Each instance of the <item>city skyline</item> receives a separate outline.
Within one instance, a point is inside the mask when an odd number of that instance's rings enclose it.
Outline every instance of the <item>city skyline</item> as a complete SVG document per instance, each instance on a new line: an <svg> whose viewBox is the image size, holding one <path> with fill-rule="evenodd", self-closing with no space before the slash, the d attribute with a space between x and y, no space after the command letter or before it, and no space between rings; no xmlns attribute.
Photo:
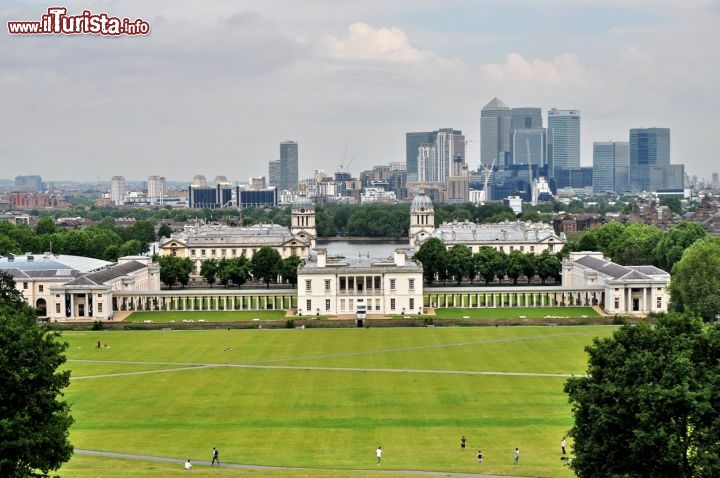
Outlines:
<svg viewBox="0 0 720 478"><path fill-rule="evenodd" d="M405 159L406 131L432 131L446 124L463 131L467 141L466 163L473 170L480 164L480 111L495 96L510 106L582 111L581 166L591 166L593 142L629 140L629 129L663 127L672 130L671 162L685 165L686 174L704 177L720 139L710 131L718 105L713 80L720 76L720 59L709 50L719 39L720 2L708 0L682 2L639 0L599 2L592 0L550 0L541 4L520 0L512 7L503 2L437 1L341 2L329 10L320 2L302 4L209 1L201 3L148 1L138 4L72 0L64 5L75 15L84 9L148 21L152 29L148 36L109 38L93 35L7 35L0 51L0 99L5 107L0 119L4 136L0 151L4 178L36 174L51 182L63 180L106 181L115 175L138 180L158 173L171 181L187 181L199 172L242 179L268 175L268 163L277 159L277 143L289 138L302 144L298 176L309 177L316 168L331 174L352 158L354 172ZM2 22L40 19L49 4L10 1L0 8ZM563 35L555 35L558 20L563 22Z"/></svg>

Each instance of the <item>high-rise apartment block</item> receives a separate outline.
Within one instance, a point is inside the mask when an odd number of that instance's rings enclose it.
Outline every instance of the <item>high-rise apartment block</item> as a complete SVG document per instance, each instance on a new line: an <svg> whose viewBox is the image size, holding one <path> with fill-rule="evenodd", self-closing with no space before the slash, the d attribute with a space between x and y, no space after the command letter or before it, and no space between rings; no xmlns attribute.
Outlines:
<svg viewBox="0 0 720 478"><path fill-rule="evenodd" d="M629 179L629 143L625 141L610 141L606 142L593 142L593 189L594 193L621 193L627 190Z"/></svg>
<svg viewBox="0 0 720 478"><path fill-rule="evenodd" d="M126 179L122 176L113 176L111 180L110 199L114 205L125 205L127 191L126 190Z"/></svg>
<svg viewBox="0 0 720 478"><path fill-rule="evenodd" d="M22 191L40 192L46 190L42 180L41 176L37 175L22 175L20 176L16 176L14 182L15 190Z"/></svg>
<svg viewBox="0 0 720 478"><path fill-rule="evenodd" d="M443 182L449 177L457 175L462 170L465 163L465 137L460 130L456 130L452 128L442 128L432 132L406 133L406 158L411 158L413 147L415 156L412 163L408 162L407 171L407 180L413 182ZM416 142L420 139L426 139L426 141ZM412 167L415 172L410 172Z"/></svg>
<svg viewBox="0 0 720 478"><path fill-rule="evenodd" d="M419 155L419 149L422 144L430 144L435 143L435 137L433 132L408 132L406 135L406 168L409 181L421 181L420 177L418 161Z"/></svg>
<svg viewBox="0 0 720 478"><path fill-rule="evenodd" d="M166 188L166 178L159 176L153 175L148 177L147 184L147 197L149 205L163 205Z"/></svg>
<svg viewBox="0 0 720 478"><path fill-rule="evenodd" d="M580 168L580 120L581 118L579 110L560 110L553 108L548 113L547 132L548 154L548 159L550 166L548 173L554 178L558 170L562 168Z"/></svg>
<svg viewBox="0 0 720 478"><path fill-rule="evenodd" d="M662 171L670 166L670 128L654 128L638 128L630 129L630 186L636 191L654 191L665 186L667 173ZM682 188L682 182L677 186Z"/></svg>

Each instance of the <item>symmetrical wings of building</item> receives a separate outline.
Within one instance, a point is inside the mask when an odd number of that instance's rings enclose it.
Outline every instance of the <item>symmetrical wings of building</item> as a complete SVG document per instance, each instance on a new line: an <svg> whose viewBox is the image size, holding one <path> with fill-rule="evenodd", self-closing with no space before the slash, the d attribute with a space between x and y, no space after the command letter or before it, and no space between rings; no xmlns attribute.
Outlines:
<svg viewBox="0 0 720 478"><path fill-rule="evenodd" d="M410 239L410 246L414 251L418 250L425 241L431 237L435 237L441 240L449 249L458 244L467 246L474 253L479 251L483 247L491 247L499 251L509 253L515 250L537 254L547 250L551 253L559 252L567 241L564 234L557 235L550 224L517 221L489 224L477 224L470 221L446 223L436 227L434 219L434 208L430 198L421 193L412 200L410 213L411 217L409 233Z"/></svg>
<svg viewBox="0 0 720 478"><path fill-rule="evenodd" d="M174 234L169 238L163 238L159 243L160 254L192 259L193 265L192 277L199 277L203 261L210 259L230 259L242 256L248 259L263 246L268 246L277 250L283 259L295 254L303 259L308 257L310 251L316 244L315 210L313 201L305 196L297 196L292 207L290 228L275 224L261 224L244 227L233 227L215 224L202 224L187 227L183 232Z"/></svg>

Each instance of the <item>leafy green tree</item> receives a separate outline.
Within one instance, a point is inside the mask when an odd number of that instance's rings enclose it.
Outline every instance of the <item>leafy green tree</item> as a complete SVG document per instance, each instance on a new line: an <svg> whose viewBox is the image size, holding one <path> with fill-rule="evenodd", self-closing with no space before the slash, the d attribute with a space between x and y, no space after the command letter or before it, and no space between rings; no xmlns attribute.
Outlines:
<svg viewBox="0 0 720 478"><path fill-rule="evenodd" d="M218 260L211 258L202 261L200 274L204 279L210 286L212 288L214 283L216 282L219 266Z"/></svg>
<svg viewBox="0 0 720 478"><path fill-rule="evenodd" d="M337 230L333 219L328 210L322 207L316 207L315 212L315 220L316 228L318 236L323 237L331 237L336 235Z"/></svg>
<svg viewBox="0 0 720 478"><path fill-rule="evenodd" d="M700 239L687 249L680 260L674 266L672 272L672 280L670 284L671 305L674 310L688 312L700 316L707 321L714 321L720 312L720 239Z"/></svg>
<svg viewBox="0 0 720 478"><path fill-rule="evenodd" d="M192 270L192 261L188 258L184 258L169 255L165 256L154 256L160 266L160 281L169 288L179 282L184 288L189 282L189 276Z"/></svg>
<svg viewBox="0 0 720 478"><path fill-rule="evenodd" d="M295 254L294 254L282 260L281 273L283 280L293 285L293 286L297 284L297 277L298 267L301 262L301 258Z"/></svg>
<svg viewBox="0 0 720 478"><path fill-rule="evenodd" d="M35 234L40 235L46 235L55 233L57 231L57 227L53 218L49 216L44 216L39 219L34 228Z"/></svg>
<svg viewBox="0 0 720 478"><path fill-rule="evenodd" d="M0 231L0 255L5 255L19 253L20 249L18 245L10 236L4 235Z"/></svg>
<svg viewBox="0 0 720 478"><path fill-rule="evenodd" d="M507 277L513 280L513 284L517 284L518 278L523 274L524 268L524 264L527 259L526 255L522 252L518 250L513 250L508 254L507 259L507 268L506 273Z"/></svg>
<svg viewBox="0 0 720 478"><path fill-rule="evenodd" d="M448 252L443 242L439 238L431 237L422 242L418 251L414 254L413 259L420 261L423 267L423 276L425 281L431 286L437 275L441 278L445 273L448 260Z"/></svg>
<svg viewBox="0 0 720 478"><path fill-rule="evenodd" d="M653 263L653 254L662 233L657 227L638 223L627 224L622 233L609 246L609 254L613 261L623 265L648 265Z"/></svg>
<svg viewBox="0 0 720 478"><path fill-rule="evenodd" d="M671 271L675 263L680 260L684 251L695 242L699 239L705 238L707 234L705 230L700 224L693 222L681 222L662 235L653 252L654 259L653 263L658 267L666 271Z"/></svg>
<svg viewBox="0 0 720 478"><path fill-rule="evenodd" d="M123 244L120 248L120 252L121 256L131 256L140 255L142 250L142 243L136 239L132 239Z"/></svg>
<svg viewBox="0 0 720 478"><path fill-rule="evenodd" d="M468 265L472 263L472 252L467 246L458 244L453 246L448 252L447 269L449 277L454 278L459 286L463 278L470 276L470 271Z"/></svg>
<svg viewBox="0 0 720 478"><path fill-rule="evenodd" d="M276 281L281 272L282 259L280 253L275 249L269 246L262 246L259 250L254 253L251 259L251 270L254 277L266 283L266 287L269 288L269 284Z"/></svg>
<svg viewBox="0 0 720 478"><path fill-rule="evenodd" d="M523 273L526 277L529 284L534 276L535 276L536 272L535 258L535 254L529 252L524 254L525 258L523 262L522 260L522 265Z"/></svg>
<svg viewBox="0 0 720 478"><path fill-rule="evenodd" d="M476 264L476 267L480 276L485 280L485 284L487 285L496 278L497 272L501 267L502 258L500 252L491 247L485 246L486 247L481 247L479 251L473 255L473 260Z"/></svg>
<svg viewBox="0 0 720 478"><path fill-rule="evenodd" d="M540 254L535 256L535 263L536 273L540 278L543 284L545 284L546 280L551 277L556 277L560 274L561 265L560 260L546 249Z"/></svg>
<svg viewBox="0 0 720 478"><path fill-rule="evenodd" d="M681 199L678 197L663 197L660 201L660 205L668 207L673 214L678 215L682 215L683 211Z"/></svg>
<svg viewBox="0 0 720 478"><path fill-rule="evenodd" d="M61 398L70 381L70 371L57 371L66 361L64 353L68 345L60 340L60 334L38 324L36 316L18 295L13 278L5 273L0 271L0 367L3 371L3 378L0 382L0 476L11 478L48 477L50 472L58 469L72 457L73 448L69 441L69 428L73 422L70 412L70 406Z"/></svg>
<svg viewBox="0 0 720 478"><path fill-rule="evenodd" d="M623 233L625 229L624 225L618 222L613 221L599 226L585 234L581 240L581 246L582 250L597 251L603 252L607 256L611 256L611 247ZM592 241L592 243L586 243L583 241Z"/></svg>
<svg viewBox="0 0 720 478"><path fill-rule="evenodd" d="M164 223L163 224L162 223L158 229L158 231L156 237L158 240L164 237L169 238L172 234L172 229L168 224Z"/></svg>
<svg viewBox="0 0 720 478"><path fill-rule="evenodd" d="M245 256L240 256L228 260L226 268L222 272L227 274L230 281L235 285L240 286L246 283L250 277L250 262Z"/></svg>
<svg viewBox="0 0 720 478"><path fill-rule="evenodd" d="M566 382L564 389L568 395L574 417L574 425L568 433L574 442L574 458L569 465L579 478L610 477L632 477L687 478L720 476L720 460L717 452L720 439L720 417L716 411L720 400L720 326L704 326L700 320L687 315L670 315L660 318L655 326L642 323L621 328L608 338L597 338L585 349L589 356L587 374L573 377Z"/></svg>

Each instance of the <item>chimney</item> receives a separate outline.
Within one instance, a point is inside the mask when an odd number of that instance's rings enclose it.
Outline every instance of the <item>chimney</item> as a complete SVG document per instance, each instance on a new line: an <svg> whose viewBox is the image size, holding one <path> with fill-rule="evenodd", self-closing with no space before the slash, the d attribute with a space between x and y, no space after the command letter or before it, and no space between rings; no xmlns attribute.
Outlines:
<svg viewBox="0 0 720 478"><path fill-rule="evenodd" d="M320 248L322 249L318 249L317 256L317 266L318 268L322 268L326 267L327 259L327 250L324 248Z"/></svg>
<svg viewBox="0 0 720 478"><path fill-rule="evenodd" d="M394 252L394 262L396 266L404 266L406 261L406 256L404 252L400 249L396 249Z"/></svg>

